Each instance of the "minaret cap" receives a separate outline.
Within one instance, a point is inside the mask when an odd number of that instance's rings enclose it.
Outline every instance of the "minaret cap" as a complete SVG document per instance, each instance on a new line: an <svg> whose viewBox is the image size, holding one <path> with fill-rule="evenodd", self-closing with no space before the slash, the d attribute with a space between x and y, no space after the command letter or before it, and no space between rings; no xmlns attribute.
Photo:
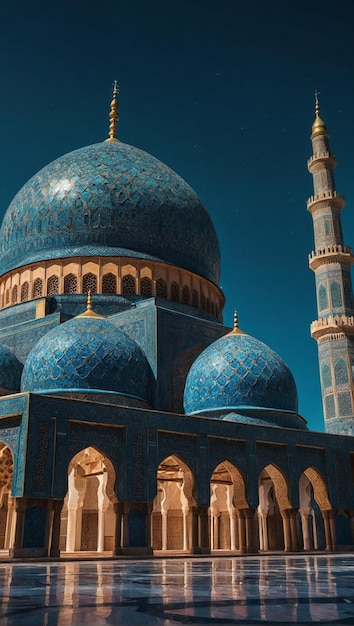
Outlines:
<svg viewBox="0 0 354 626"><path fill-rule="evenodd" d="M116 136L117 132L117 124L119 120L118 103L117 99L118 89L118 85L116 79L114 82L112 100L110 106L109 121L110 119L109 132L109 137L104 141L109 142L117 142L119 141Z"/></svg>
<svg viewBox="0 0 354 626"><path fill-rule="evenodd" d="M233 329L229 334L228 332L227 336L238 335L245 335L246 333L239 328L238 323L238 316L236 310L234 312L234 324Z"/></svg>
<svg viewBox="0 0 354 626"><path fill-rule="evenodd" d="M96 318L105 319L100 315L93 311L92 304L92 298L91 291L88 291L87 298L87 306L86 311L82 313L77 316L79 318L84 318L82 317L89 318Z"/></svg>
<svg viewBox="0 0 354 626"><path fill-rule="evenodd" d="M311 139L319 135L329 137L329 133L328 132L324 121L320 118L319 113L319 102L318 98L319 92L318 93L316 89L315 94L315 120L312 126L312 132Z"/></svg>

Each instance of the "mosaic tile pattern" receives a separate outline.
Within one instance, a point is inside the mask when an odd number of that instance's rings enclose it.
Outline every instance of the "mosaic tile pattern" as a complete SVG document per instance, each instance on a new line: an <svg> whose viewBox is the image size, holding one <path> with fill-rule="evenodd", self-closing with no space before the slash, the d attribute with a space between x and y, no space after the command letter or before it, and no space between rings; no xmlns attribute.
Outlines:
<svg viewBox="0 0 354 626"><path fill-rule="evenodd" d="M42 392L56 390L70 391L101 390L138 398L144 401L149 402L151 373L145 356L139 346L122 331L105 319L93 318L75 318L51 330L39 340L27 357L22 376L21 387L22 391Z"/></svg>
<svg viewBox="0 0 354 626"><path fill-rule="evenodd" d="M185 413L190 414L216 409L227 412L232 408L248 406L287 410L297 412L297 392L293 377L288 367L276 353L263 343L247 335L228 335L221 338L212 344L196 359L189 372L186 382L184 397Z"/></svg>
<svg viewBox="0 0 354 626"><path fill-rule="evenodd" d="M12 351L4 345L0 344L0 395L5 395L10 392L16 392L20 390L21 375L23 366Z"/></svg>
<svg viewBox="0 0 354 626"><path fill-rule="evenodd" d="M79 149L61 157L48 165L28 181L13 199L4 217L0 235L1 265L0 274L35 261L88 254L90 250L96 255L130 256L156 259L182 267L199 274L216 283L219 278L220 253L216 232L209 216L194 191L176 173L152 156L127 144L103 142Z"/></svg>

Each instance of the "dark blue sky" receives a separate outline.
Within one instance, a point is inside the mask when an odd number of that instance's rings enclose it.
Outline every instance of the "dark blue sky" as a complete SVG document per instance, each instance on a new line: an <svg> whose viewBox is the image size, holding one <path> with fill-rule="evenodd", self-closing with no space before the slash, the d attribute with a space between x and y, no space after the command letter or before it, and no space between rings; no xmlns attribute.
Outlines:
<svg viewBox="0 0 354 626"><path fill-rule="evenodd" d="M2 216L15 193L29 177L57 156L76 148L103 140L107 136L109 103L113 78L120 82L120 139L150 152L178 172L197 191L209 211L219 235L222 254L222 287L226 296L225 323L232 324L233 308L238 308L241 328L273 347L291 367L298 386L301 413L314 429L323 430L316 343L309 336L309 323L316 318L314 279L306 259L313 246L312 220L306 209L306 199L312 192L312 180L305 167L312 150L309 137L314 116L313 89L320 89L321 113L331 133L331 146L338 158L337 187L347 198L343 221L345 243L354 245L354 118L353 114L354 86L354 4L349 0L309 2L218 0L61 0L8 0L0 4L1 149L0 176L0 210Z"/></svg>

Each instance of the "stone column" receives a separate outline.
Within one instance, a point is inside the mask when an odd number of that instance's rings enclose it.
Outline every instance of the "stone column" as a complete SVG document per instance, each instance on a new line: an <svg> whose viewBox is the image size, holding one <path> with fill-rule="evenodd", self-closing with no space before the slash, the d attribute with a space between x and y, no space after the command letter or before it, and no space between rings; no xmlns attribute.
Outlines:
<svg viewBox="0 0 354 626"><path fill-rule="evenodd" d="M324 523L325 537L326 547L326 551L332 551L332 541L331 532L330 519L331 511L327 510L326 511L322 511L322 514Z"/></svg>
<svg viewBox="0 0 354 626"><path fill-rule="evenodd" d="M297 516L298 510L296 509L292 509L290 510L289 511L290 519L291 541L291 547L292 551L298 551L299 549L298 531L297 526Z"/></svg>
<svg viewBox="0 0 354 626"><path fill-rule="evenodd" d="M209 553L210 551L209 533L208 512L208 507L198 507L198 545L200 553Z"/></svg>
<svg viewBox="0 0 354 626"><path fill-rule="evenodd" d="M182 507L183 521L183 551L187 551L189 547L188 542L188 522L189 508L185 506Z"/></svg>
<svg viewBox="0 0 354 626"><path fill-rule="evenodd" d="M245 552L246 544L246 529L245 518L243 514L243 510L238 510L238 520L239 542L239 551L243 553Z"/></svg>
<svg viewBox="0 0 354 626"><path fill-rule="evenodd" d="M12 557L21 556L21 552L23 539L24 525L24 520L25 514L28 504L28 498L16 498L14 503L15 515L14 517L15 521L15 527L13 543L9 550L9 556Z"/></svg>
<svg viewBox="0 0 354 626"><path fill-rule="evenodd" d="M131 508L129 503L124 503L123 505L122 522L122 548L129 547L129 523L128 519L129 513Z"/></svg>
<svg viewBox="0 0 354 626"><path fill-rule="evenodd" d="M311 549L310 534L309 522L310 516L309 514L301 512L302 533L303 535L303 549L306 551Z"/></svg>
<svg viewBox="0 0 354 626"><path fill-rule="evenodd" d="M229 512L230 533L230 550L234 551L235 549L236 551L236 513L235 509L230 509Z"/></svg>
<svg viewBox="0 0 354 626"><path fill-rule="evenodd" d="M123 505L119 502L114 502L115 524L115 534L114 541L113 556L120 555L122 552L122 521Z"/></svg>
<svg viewBox="0 0 354 626"><path fill-rule="evenodd" d="M330 524L331 538L332 550L335 551L337 547L336 542L336 527L335 525L336 513L337 512L332 509L330 512L330 519L329 517Z"/></svg>
<svg viewBox="0 0 354 626"><path fill-rule="evenodd" d="M192 552L195 553L199 553L198 530L198 513L197 508L193 506L190 510L191 520L191 538L190 547Z"/></svg>
<svg viewBox="0 0 354 626"><path fill-rule="evenodd" d="M266 551L268 550L268 540L267 519L267 513L265 513L261 512L259 518L260 543L260 549Z"/></svg>
<svg viewBox="0 0 354 626"><path fill-rule="evenodd" d="M15 510L15 499L10 496L8 497L7 512L7 516L5 533L4 542L4 548L6 549L12 547L13 543L14 529L15 515L16 517Z"/></svg>
<svg viewBox="0 0 354 626"><path fill-rule="evenodd" d="M254 522L255 512L253 509L244 509L243 512L245 517L246 535L246 551L249 553L257 552L257 544L255 536Z"/></svg>
<svg viewBox="0 0 354 626"><path fill-rule="evenodd" d="M284 545L284 550L287 551L291 551L292 549L291 535L290 520L289 510L281 510L281 514L283 522Z"/></svg>
<svg viewBox="0 0 354 626"><path fill-rule="evenodd" d="M64 501L63 499L59 499L52 502L52 513L51 520L52 518L51 537L50 548L49 552L49 556L54 557L60 557L60 533L61 517L61 513Z"/></svg>
<svg viewBox="0 0 354 626"><path fill-rule="evenodd" d="M164 551L168 550L167 549L167 519L168 511L162 510L161 511L161 533L162 537L161 548Z"/></svg>

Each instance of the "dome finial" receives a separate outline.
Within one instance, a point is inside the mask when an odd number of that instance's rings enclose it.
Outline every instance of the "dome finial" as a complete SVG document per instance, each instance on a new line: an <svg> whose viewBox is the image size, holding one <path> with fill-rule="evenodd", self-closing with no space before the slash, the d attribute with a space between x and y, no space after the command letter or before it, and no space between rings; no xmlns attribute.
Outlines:
<svg viewBox="0 0 354 626"><path fill-rule="evenodd" d="M243 334L241 335L247 334L239 328L238 319L238 315L236 310L234 311L233 322L234 322L233 329L228 335L232 335L241 334Z"/></svg>
<svg viewBox="0 0 354 626"><path fill-rule="evenodd" d="M113 90L112 99L110 106L109 121L110 119L109 132L109 138L104 141L109 142L117 142L119 141L116 136L117 130L117 124L119 120L118 103L117 99L118 91L118 84L115 79L113 86Z"/></svg>
<svg viewBox="0 0 354 626"><path fill-rule="evenodd" d="M323 135L329 138L329 134L326 127L325 122L321 119L319 114L320 110L319 103L319 98L320 92L316 89L314 93L315 99L315 120L312 126L312 131L311 140L318 135Z"/></svg>
<svg viewBox="0 0 354 626"><path fill-rule="evenodd" d="M86 311L82 313L77 316L78 318L85 317L90 317L99 318L103 319L104 318L100 315L94 312L92 306L92 297L91 290L89 290L87 294L87 306Z"/></svg>

